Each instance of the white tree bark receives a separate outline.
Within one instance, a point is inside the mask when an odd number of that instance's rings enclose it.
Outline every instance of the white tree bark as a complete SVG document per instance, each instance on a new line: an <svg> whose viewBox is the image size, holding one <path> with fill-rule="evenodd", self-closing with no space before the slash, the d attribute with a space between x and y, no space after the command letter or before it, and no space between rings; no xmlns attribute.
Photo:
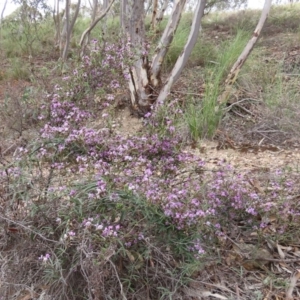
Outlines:
<svg viewBox="0 0 300 300"><path fill-rule="evenodd" d="M134 58L134 63L129 69L130 78L129 85L132 106L135 108L149 106L149 82L148 77L149 67L148 58L146 52L145 46L144 7L144 1L130 0L124 0L122 4L122 14L121 18L124 32L126 33L127 39L131 45L131 54Z"/></svg>
<svg viewBox="0 0 300 300"><path fill-rule="evenodd" d="M152 22L151 20L152 25L152 29L154 29L156 26L156 20L158 5L158 0L153 0L152 9Z"/></svg>
<svg viewBox="0 0 300 300"><path fill-rule="evenodd" d="M59 46L60 52L60 56L62 59L63 55L63 52L64 50L67 37L67 34L69 26L70 12L70 0L66 0L65 8L64 12L62 16L62 26L60 36Z"/></svg>
<svg viewBox="0 0 300 300"><path fill-rule="evenodd" d="M3 8L1 13L0 22L0 28L3 20L4 14L8 0L5 0Z"/></svg>
<svg viewBox="0 0 300 300"><path fill-rule="evenodd" d="M70 0L66 0L66 20L64 36L65 40L64 43L63 52L61 56L62 60L65 61L67 60L68 53L70 42L71 37L75 23L77 19L79 13L81 2L81 0L78 0L74 14L72 19L70 22L70 8L71 2Z"/></svg>
<svg viewBox="0 0 300 300"><path fill-rule="evenodd" d="M197 5L188 40L183 50L165 84L161 90L161 82L160 75L162 64L177 28L187 0L176 0L168 23L154 55L151 66L149 65L147 49L145 43L144 15L145 5L145 1L131 0L121 0L121 22L123 30L126 35L127 39L131 46L131 58L133 62L131 66L126 70L129 74L129 86L131 101L133 108L142 113L149 111L155 101L163 102L169 94L170 89L173 84L179 77L182 70L186 63L199 35L201 21L204 11L206 0L199 0Z"/></svg>
<svg viewBox="0 0 300 300"><path fill-rule="evenodd" d="M106 16L109 11L111 7L114 2L114 0L111 0L107 7L106 8L104 7L105 10L103 12L100 16L93 20L91 24L82 34L79 44L80 44L82 53L83 53L86 46L89 40L89 36L91 32L95 27L98 23L100 21ZM96 8L97 10L97 7Z"/></svg>
<svg viewBox="0 0 300 300"><path fill-rule="evenodd" d="M146 7L145 15L146 14L147 16L149 12L152 5L152 0L147 0Z"/></svg>
<svg viewBox="0 0 300 300"><path fill-rule="evenodd" d="M8 0L6 0L3 7L0 18L0 41L2 38L2 31L1 33L2 29L2 23L4 16L4 14Z"/></svg>
<svg viewBox="0 0 300 300"><path fill-rule="evenodd" d="M98 0L93 0L93 2L91 8L92 9L91 16L91 24L95 21L97 13L98 7Z"/></svg>
<svg viewBox="0 0 300 300"><path fill-rule="evenodd" d="M201 25L201 20L204 14L205 5L207 0L199 0L196 7L192 24L190 33L186 44L181 54L177 60L165 84L161 90L157 99L157 102L159 105L163 103L167 97L173 84L177 81L183 69L186 64L189 57L197 40L200 31Z"/></svg>
<svg viewBox="0 0 300 300"><path fill-rule="evenodd" d="M60 21L61 23L59 8L59 0L54 0L54 6L53 17L55 28L55 44L58 45L60 44L61 40L61 26Z"/></svg>
<svg viewBox="0 0 300 300"><path fill-rule="evenodd" d="M151 82L153 85L155 87L161 84L160 74L162 65L165 57L167 53L169 47L172 41L179 24L181 17L186 1L187 0L178 0L174 6L168 23L161 38L155 51L156 53L153 58L152 62L151 71Z"/></svg>
<svg viewBox="0 0 300 300"><path fill-rule="evenodd" d="M169 4L169 0L164 0L163 4L157 16L156 23L157 21L156 25L157 27L162 20L163 20L164 14Z"/></svg>
<svg viewBox="0 0 300 300"><path fill-rule="evenodd" d="M123 31L127 34L127 38L130 42L133 50L134 62L129 70L130 78L129 86L132 106L137 109L142 111L149 110L151 106L156 99L156 97L153 93L154 89L159 86L161 82L160 77L160 73L163 60L171 43L179 23L181 15L183 11L186 0L177 0L175 4L168 24L160 41L159 45L156 50L156 55L154 56L152 66L149 65L147 50L145 44L144 13L144 1L124 0L122 2L122 17Z"/></svg>
<svg viewBox="0 0 300 300"><path fill-rule="evenodd" d="M262 11L261 16L254 32L251 39L249 41L239 57L233 66L229 73L225 82L225 89L223 93L219 98L218 101L219 105L223 104L227 102L231 92L232 87L235 82L240 71L246 60L250 54L254 47L260 35L262 29L269 14L272 2L272 0L265 0L264 6Z"/></svg>

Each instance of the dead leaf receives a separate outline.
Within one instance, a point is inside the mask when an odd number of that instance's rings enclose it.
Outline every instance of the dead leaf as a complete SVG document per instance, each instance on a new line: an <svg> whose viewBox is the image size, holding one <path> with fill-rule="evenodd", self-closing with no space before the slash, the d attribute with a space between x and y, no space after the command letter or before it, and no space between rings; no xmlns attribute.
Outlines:
<svg viewBox="0 0 300 300"><path fill-rule="evenodd" d="M134 254L133 256L129 250L126 250L126 253L130 261L132 262L136 261L135 260Z"/></svg>
<svg viewBox="0 0 300 300"><path fill-rule="evenodd" d="M256 246L251 244L239 243L240 244L233 245L233 250L236 255L236 261L240 261L243 267L248 270L262 269L265 265L269 263L268 259L272 258L270 253L267 249L261 248L256 247Z"/></svg>
<svg viewBox="0 0 300 300"><path fill-rule="evenodd" d="M37 297L37 294L35 293L33 293L27 290L23 290L23 292L22 290L16 299L17 300L30 300L34 297Z"/></svg>
<svg viewBox="0 0 300 300"><path fill-rule="evenodd" d="M300 272L298 269L295 274L291 277L291 280L290 285L286 292L286 300L293 300L294 298L292 294L293 294L293 291L296 285L298 280L300 277Z"/></svg>
<svg viewBox="0 0 300 300"><path fill-rule="evenodd" d="M255 190L257 193L261 193L264 194L264 191L259 182L259 181L253 178L251 178L247 177L248 181Z"/></svg>
<svg viewBox="0 0 300 300"><path fill-rule="evenodd" d="M279 255L281 259L284 259L285 258L285 254L282 250L281 246L277 243L276 244L277 250Z"/></svg>
<svg viewBox="0 0 300 300"><path fill-rule="evenodd" d="M227 300L230 299L222 295L216 293L212 293L209 291L197 289L186 288L185 290L186 294L190 297L194 297L200 300L204 298L205 297L210 297L223 300Z"/></svg>

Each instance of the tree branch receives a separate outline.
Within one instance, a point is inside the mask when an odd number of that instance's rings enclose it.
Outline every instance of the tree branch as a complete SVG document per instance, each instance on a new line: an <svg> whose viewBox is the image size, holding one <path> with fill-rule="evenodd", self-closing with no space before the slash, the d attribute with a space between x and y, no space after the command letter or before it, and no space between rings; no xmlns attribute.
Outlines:
<svg viewBox="0 0 300 300"><path fill-rule="evenodd" d="M105 11L95 20L94 21L90 26L90 27L85 30L82 35L80 40L79 45L82 47L84 43L86 36L92 31L99 21L103 19L109 11L111 7L114 2L114 0L111 0Z"/></svg>

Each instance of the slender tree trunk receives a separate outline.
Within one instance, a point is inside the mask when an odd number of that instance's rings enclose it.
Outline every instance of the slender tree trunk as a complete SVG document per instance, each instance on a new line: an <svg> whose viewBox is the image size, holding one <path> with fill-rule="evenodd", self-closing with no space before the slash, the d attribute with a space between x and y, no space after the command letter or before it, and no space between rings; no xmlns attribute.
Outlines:
<svg viewBox="0 0 300 300"><path fill-rule="evenodd" d="M221 96L219 97L218 101L219 105L221 105L227 102L231 92L233 84L234 84L241 69L254 47L260 35L262 29L264 25L270 11L272 0L265 0L264 6L261 15L260 19L254 32L251 39L249 41L241 54L233 66L229 73L225 82L225 89Z"/></svg>
<svg viewBox="0 0 300 300"><path fill-rule="evenodd" d="M2 29L2 24L4 16L4 14L8 0L6 0L3 7L0 18L0 42L1 44L2 36L2 31L1 33Z"/></svg>
<svg viewBox="0 0 300 300"><path fill-rule="evenodd" d="M59 4L59 0L54 0L54 6L53 17L55 28L55 45L59 45L61 40L61 32L60 19Z"/></svg>
<svg viewBox="0 0 300 300"><path fill-rule="evenodd" d="M125 33L126 33L128 28L126 28L126 9L128 6L128 0L122 0L120 4L120 24L124 34Z"/></svg>
<svg viewBox="0 0 300 300"><path fill-rule="evenodd" d="M87 45L89 44L90 40L90 35L92 28L90 31L89 28L85 30L82 35L79 43L81 47L81 56L83 56L85 54ZM92 8L91 16L91 20L90 27L94 22L96 18L98 9L99 9L99 5L98 0L93 0L93 1L92 5L90 2L91 10Z"/></svg>
<svg viewBox="0 0 300 300"><path fill-rule="evenodd" d="M147 16L150 11L150 9L152 5L152 0L147 0L147 2L145 14L146 14Z"/></svg>
<svg viewBox="0 0 300 300"><path fill-rule="evenodd" d="M91 23L92 25L95 20L97 15L98 7L98 0L93 0L92 9L91 19Z"/></svg>
<svg viewBox="0 0 300 300"><path fill-rule="evenodd" d="M111 0L109 4L103 12L98 18L94 19L89 28L86 29L83 33L80 40L80 44L82 53L84 53L85 48L88 42L89 36L91 32L100 20L101 20L106 16L109 11L111 7L114 2L114 0Z"/></svg>
<svg viewBox="0 0 300 300"><path fill-rule="evenodd" d="M169 0L164 0L163 4L157 16L157 17L156 21L157 19L156 27L158 26L163 19L164 15L165 12L169 4Z"/></svg>
<svg viewBox="0 0 300 300"><path fill-rule="evenodd" d="M78 1L74 15L71 21L71 23L69 23L70 17L70 5L67 5L66 3L66 25L67 23L66 32L66 39L64 49L63 48L62 60L65 61L67 60L68 51L69 49L70 41L74 26L78 16L80 8L81 0L78 0ZM67 3L70 4L70 0L67 0Z"/></svg>
<svg viewBox="0 0 300 300"><path fill-rule="evenodd" d="M3 8L1 13L0 22L0 26L1 26L4 16L4 14L8 0L5 0Z"/></svg>
<svg viewBox="0 0 300 300"><path fill-rule="evenodd" d="M169 47L172 42L174 36L179 24L186 1L187 0L179 0L174 6L168 23L161 38L157 47L155 51L156 53L153 58L152 62L151 71L151 82L155 88L161 84L161 80L160 75L163 62L166 55Z"/></svg>
<svg viewBox="0 0 300 300"><path fill-rule="evenodd" d="M158 0L153 0L152 11L152 22L151 20L152 26L152 28L153 30L156 26L156 20L158 5Z"/></svg>
<svg viewBox="0 0 300 300"><path fill-rule="evenodd" d="M108 0L103 0L103 4L102 9L104 12L108 7L110 3ZM107 22L108 18L105 18L103 24L103 29L102 29L105 34L107 33Z"/></svg>
<svg viewBox="0 0 300 300"><path fill-rule="evenodd" d="M130 0L122 0L121 5L122 14L121 15L121 21L123 30L126 35L127 41L131 48L130 55L133 62L125 71L129 73L129 85L132 107L140 113L144 113L150 110L155 101L163 102L167 96L173 83L177 80L196 42L199 32L200 24L204 11L206 0L199 0L196 9L189 37L183 52L177 61L167 81L161 91L161 80L160 75L162 64L175 33L185 6L186 0L176 0L168 23L154 55L151 66L149 63L147 48L145 41L144 14L144 1Z"/></svg>
<svg viewBox="0 0 300 300"><path fill-rule="evenodd" d="M121 18L124 32L126 33L127 39L131 46L131 54L134 58L134 62L128 71L130 76L129 85L132 106L137 110L141 107L149 106L149 100L150 96L148 75L149 71L149 64L147 54L146 55L147 49L145 49L145 39L144 16L144 1L128 0L124 0L122 7L122 14Z"/></svg>
<svg viewBox="0 0 300 300"><path fill-rule="evenodd" d="M205 4L206 6L206 0L199 0L196 7L194 16L188 40L181 54L177 60L165 84L161 90L157 99L157 104L159 105L163 103L167 97L173 84L177 81L183 69L186 64L191 53L198 38L201 26L201 20L204 14Z"/></svg>
<svg viewBox="0 0 300 300"><path fill-rule="evenodd" d="M134 64L129 68L130 79L129 86L132 106L136 109L142 112L149 110L151 106L155 101L156 97L153 92L161 83L160 74L163 60L171 43L179 23L181 15L183 11L186 0L177 0L171 15L169 22L166 27L164 33L156 50L156 55L154 56L152 65L149 64L147 51L145 43L144 14L144 1L125 0L122 4L126 4L122 16L126 19L122 21L124 31L127 35L127 38L130 42L133 50L131 55L134 55Z"/></svg>
<svg viewBox="0 0 300 300"><path fill-rule="evenodd" d="M70 10L70 0L66 0L65 9L65 10L62 16L62 26L61 30L59 47L60 51L60 57L62 58L67 38L67 34L69 26Z"/></svg>

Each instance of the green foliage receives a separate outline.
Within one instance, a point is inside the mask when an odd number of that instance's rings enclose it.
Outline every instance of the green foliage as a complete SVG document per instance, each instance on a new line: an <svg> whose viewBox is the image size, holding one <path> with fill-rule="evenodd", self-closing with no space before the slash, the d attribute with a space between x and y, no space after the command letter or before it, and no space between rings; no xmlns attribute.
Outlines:
<svg viewBox="0 0 300 300"><path fill-rule="evenodd" d="M222 111L216 111L217 99L222 89L222 85L230 69L240 54L249 38L249 34L241 30L236 36L233 41L228 41L220 44L218 58L205 68L205 94L201 103L198 101L191 101L187 108L186 115L186 121L190 131L191 137L195 140L201 137L212 137L222 117Z"/></svg>
<svg viewBox="0 0 300 300"><path fill-rule="evenodd" d="M165 70L170 70L174 65L177 59L181 53L184 47L188 37L191 28L192 20L193 15L189 13L183 15L180 23L167 54L164 64ZM201 38L201 33L200 36L193 50L189 59L188 65L196 66L197 65L202 65L206 62L210 60L214 60L216 57L216 50L213 43L209 39ZM162 33L167 23L165 18L161 23L157 32ZM158 37L160 35L154 34ZM154 45L156 41L154 38Z"/></svg>
<svg viewBox="0 0 300 300"><path fill-rule="evenodd" d="M53 43L54 29L49 19L46 19L40 22L36 23L32 23L24 22L22 20L8 19L4 21L1 30L2 37L1 46L6 56L11 58L25 56L35 56L47 52L52 52L54 47Z"/></svg>

